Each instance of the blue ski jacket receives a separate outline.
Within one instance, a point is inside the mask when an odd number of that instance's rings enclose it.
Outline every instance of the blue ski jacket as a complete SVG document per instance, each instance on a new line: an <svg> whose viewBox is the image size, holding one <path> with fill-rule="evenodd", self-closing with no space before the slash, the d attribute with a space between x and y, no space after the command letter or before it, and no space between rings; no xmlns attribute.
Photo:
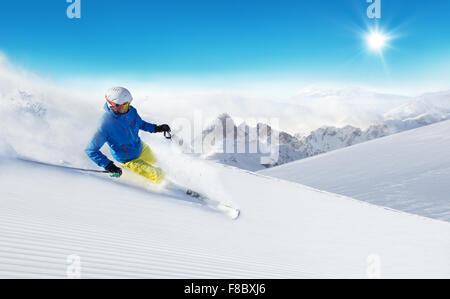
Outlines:
<svg viewBox="0 0 450 299"><path fill-rule="evenodd" d="M130 106L129 111L124 114L118 114L109 109L108 105L105 103L104 109L106 111L102 117L100 124L96 132L87 146L85 150L86 154L99 166L104 168L111 162L100 150L106 142L110 148L110 151L114 159L121 163L125 163L138 158L142 151L142 142L139 136L139 130L143 130L154 134L156 125L143 121L134 107Z"/></svg>

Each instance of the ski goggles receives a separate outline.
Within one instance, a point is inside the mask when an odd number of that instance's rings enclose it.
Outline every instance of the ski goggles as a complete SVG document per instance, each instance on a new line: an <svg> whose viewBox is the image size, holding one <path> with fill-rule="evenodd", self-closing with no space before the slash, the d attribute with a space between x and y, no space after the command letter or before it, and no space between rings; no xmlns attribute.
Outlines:
<svg viewBox="0 0 450 299"><path fill-rule="evenodd" d="M113 110L128 110L130 106L130 102L129 102L122 104L118 104L111 101L106 97L105 97L107 102L113 107Z"/></svg>

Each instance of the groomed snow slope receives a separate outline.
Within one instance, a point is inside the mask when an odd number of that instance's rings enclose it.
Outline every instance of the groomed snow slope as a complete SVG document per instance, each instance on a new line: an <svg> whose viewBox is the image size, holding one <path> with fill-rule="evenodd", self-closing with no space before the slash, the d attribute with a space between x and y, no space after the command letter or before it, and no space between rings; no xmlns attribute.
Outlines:
<svg viewBox="0 0 450 299"><path fill-rule="evenodd" d="M241 218L236 221L187 201L183 194L150 188L137 188L106 177L47 167L12 159L0 161L0 277L65 278L68 255L78 255L81 259L81 278L127 277L166 278L324 278L365 277L371 266L370 256L379 255L382 277L450 277L450 224L409 214L389 210L340 196L316 190L294 183L266 177L219 165L214 166L217 173L223 180L223 187L242 210Z"/></svg>
<svg viewBox="0 0 450 299"><path fill-rule="evenodd" d="M262 174L304 184L316 188L348 196L375 204L424 216L450 221L450 120L382 138L277 167L261 171Z"/></svg>

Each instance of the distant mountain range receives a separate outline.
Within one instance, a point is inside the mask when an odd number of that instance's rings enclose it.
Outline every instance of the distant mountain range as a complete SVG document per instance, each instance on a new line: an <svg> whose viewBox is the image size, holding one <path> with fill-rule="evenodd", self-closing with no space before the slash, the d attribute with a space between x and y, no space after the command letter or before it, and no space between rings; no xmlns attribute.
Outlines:
<svg viewBox="0 0 450 299"><path fill-rule="evenodd" d="M445 120L450 119L450 90L449 92L433 93L423 95L382 115L381 120L365 129L349 126L340 128L329 126L321 127L305 135L296 134L292 135L283 131L274 131L279 137L278 159L269 158L269 152L276 149L268 137L273 130L268 124L258 123L255 128L243 123L237 125L229 114L222 114L203 132L201 137L204 145L204 152L202 156L206 159L248 170L255 171L284 164L290 162L371 140ZM264 156L268 161L260 161Z"/></svg>

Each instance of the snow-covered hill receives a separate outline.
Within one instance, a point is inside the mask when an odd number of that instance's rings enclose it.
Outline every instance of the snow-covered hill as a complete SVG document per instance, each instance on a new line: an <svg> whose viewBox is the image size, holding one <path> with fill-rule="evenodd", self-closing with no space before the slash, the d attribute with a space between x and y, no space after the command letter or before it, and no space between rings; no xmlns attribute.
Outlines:
<svg viewBox="0 0 450 299"><path fill-rule="evenodd" d="M292 183L249 173L219 165L213 166L218 176L222 178L221 185L242 210L241 218L235 221L190 202L181 194L153 188L141 188L125 183L104 177L45 167L15 160L0 160L1 201L0 220L0 277L14 277L65 278L68 270L72 275L74 256L80 259L81 278L127 277L180 278L327 278L380 276L385 277L450 277L450 224L386 209Z"/></svg>
<svg viewBox="0 0 450 299"><path fill-rule="evenodd" d="M260 172L264 174L300 183L316 188L348 196L375 204L434 218L450 221L450 184L450 156L448 150L450 146L450 120L382 138L295 162Z"/></svg>
<svg viewBox="0 0 450 299"><path fill-rule="evenodd" d="M446 92L431 93L425 94L409 102L389 111L383 115L385 124L396 129L397 131L401 131L415 128L445 120L450 119L450 91L444 91Z"/></svg>

